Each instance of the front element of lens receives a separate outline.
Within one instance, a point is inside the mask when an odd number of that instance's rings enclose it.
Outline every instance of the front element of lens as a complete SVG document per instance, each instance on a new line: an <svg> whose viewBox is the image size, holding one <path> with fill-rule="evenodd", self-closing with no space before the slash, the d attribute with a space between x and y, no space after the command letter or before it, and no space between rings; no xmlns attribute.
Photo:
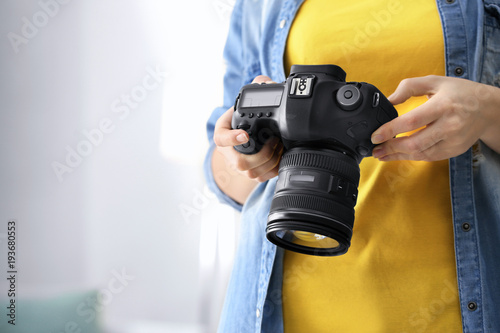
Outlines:
<svg viewBox="0 0 500 333"><path fill-rule="evenodd" d="M326 149L292 148L284 154L280 163L279 176L268 219L267 230L267 238L273 243L286 249L301 253L322 256L333 256L343 254L349 249L354 219L354 207L356 203L360 173L358 163L351 157L341 152Z"/></svg>

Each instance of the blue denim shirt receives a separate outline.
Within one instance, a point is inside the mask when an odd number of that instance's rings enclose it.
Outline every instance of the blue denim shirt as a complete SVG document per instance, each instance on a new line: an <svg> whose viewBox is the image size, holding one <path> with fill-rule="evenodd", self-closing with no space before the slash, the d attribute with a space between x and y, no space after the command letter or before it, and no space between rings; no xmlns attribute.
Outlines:
<svg viewBox="0 0 500 333"><path fill-rule="evenodd" d="M218 196L220 200L242 211L241 235L218 332L236 333L241 332L283 332L281 297L283 250L270 243L265 236L265 227L277 178L261 184L254 190L243 207L226 196L215 184L210 165L214 145L212 137L216 120L232 105L241 86L248 83L259 74L267 75L277 82L285 81L283 58L287 36L294 17L303 0L242 0L236 2L232 16L230 29L224 54L227 62L227 69L224 81L224 106L214 110L207 124L207 129L210 146L204 166L208 185ZM500 156L478 141L475 146L460 156L450 159L450 179L458 286L463 328L463 332L500 332ZM500 0L436 0L443 28L445 47L446 75L460 77L500 87ZM482 97L479 91L475 97Z"/></svg>

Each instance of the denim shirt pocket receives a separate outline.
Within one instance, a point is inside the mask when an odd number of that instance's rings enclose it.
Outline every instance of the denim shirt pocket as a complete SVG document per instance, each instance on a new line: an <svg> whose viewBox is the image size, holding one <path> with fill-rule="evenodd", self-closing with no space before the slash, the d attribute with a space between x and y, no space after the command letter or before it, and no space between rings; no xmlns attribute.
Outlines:
<svg viewBox="0 0 500 333"><path fill-rule="evenodd" d="M488 0L484 2L484 28L483 51L483 64L480 82L500 87L500 0Z"/></svg>

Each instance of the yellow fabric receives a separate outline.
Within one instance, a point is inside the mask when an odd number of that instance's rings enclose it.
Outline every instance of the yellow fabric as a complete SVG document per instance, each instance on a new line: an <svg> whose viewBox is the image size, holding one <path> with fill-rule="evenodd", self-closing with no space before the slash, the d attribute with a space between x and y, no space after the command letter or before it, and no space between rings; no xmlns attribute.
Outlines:
<svg viewBox="0 0 500 333"><path fill-rule="evenodd" d="M347 254L337 257L314 257L286 251L284 262L283 303L285 333L306 332L462 332L457 289L447 160L431 163L405 161L381 162L371 157L361 162L361 177L352 244ZM292 25L285 54L286 70L293 64L337 64L345 69L348 81L361 81L373 83L388 97L403 78L432 74L445 75L444 45L440 20L435 1L352 1L306 0ZM396 108L400 115L425 102L426 97L412 99Z"/></svg>

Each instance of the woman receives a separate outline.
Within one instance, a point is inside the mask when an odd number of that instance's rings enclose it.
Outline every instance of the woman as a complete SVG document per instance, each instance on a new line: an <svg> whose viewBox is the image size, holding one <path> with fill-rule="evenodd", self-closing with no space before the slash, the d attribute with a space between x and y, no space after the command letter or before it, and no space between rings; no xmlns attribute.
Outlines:
<svg viewBox="0 0 500 333"><path fill-rule="evenodd" d="M500 285L500 270L494 266L500 260L496 246L500 240L500 8L499 1L428 1L406 2L392 1L360 2L283 0L262 2L238 1L235 6L225 52L226 64L224 107L215 109L207 125L211 145L205 167L208 183L223 201L242 211L242 235L219 328L220 332L477 332L500 330ZM322 258L293 253L277 248L265 239L265 227L283 146L278 140L271 141L256 155L241 155L231 147L248 141L248 135L243 130L231 130L232 105L240 87L256 78L254 82L283 81L291 64L335 64L344 68L350 81L364 81L376 85L398 109L399 117L373 132L372 143L381 143L373 151L374 158L365 158L361 164L361 178L352 245L347 254L339 257Z"/></svg>

